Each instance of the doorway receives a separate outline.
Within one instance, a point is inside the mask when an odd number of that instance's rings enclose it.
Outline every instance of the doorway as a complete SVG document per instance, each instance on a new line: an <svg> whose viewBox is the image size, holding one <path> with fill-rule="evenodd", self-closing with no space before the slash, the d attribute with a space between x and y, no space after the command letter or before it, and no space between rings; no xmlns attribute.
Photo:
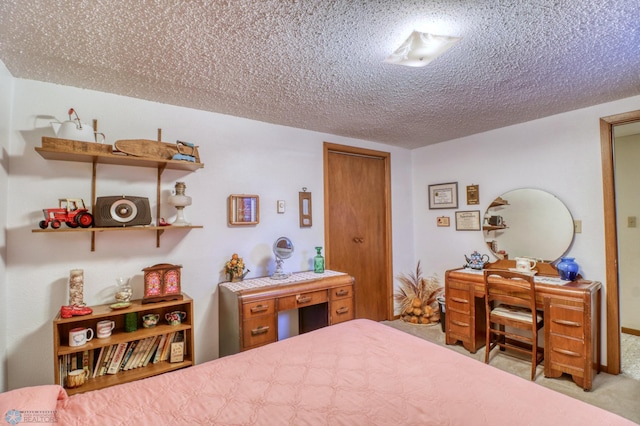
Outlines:
<svg viewBox="0 0 640 426"><path fill-rule="evenodd" d="M618 222L616 215L615 163L613 130L614 126L640 121L640 110L601 118L600 123L602 162L603 178L603 198L604 206L606 283L607 353L607 365L606 372L613 374L621 374L621 338L619 282L618 267Z"/></svg>
<svg viewBox="0 0 640 426"><path fill-rule="evenodd" d="M380 321L389 319L393 316L391 246L390 153L364 149L324 142L325 239L327 268L348 273L355 278L355 317Z"/></svg>

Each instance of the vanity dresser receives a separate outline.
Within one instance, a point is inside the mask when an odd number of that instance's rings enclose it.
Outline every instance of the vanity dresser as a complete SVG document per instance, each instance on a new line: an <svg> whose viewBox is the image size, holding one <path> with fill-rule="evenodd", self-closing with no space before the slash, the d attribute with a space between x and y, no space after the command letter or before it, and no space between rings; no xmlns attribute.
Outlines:
<svg viewBox="0 0 640 426"><path fill-rule="evenodd" d="M220 357L255 348L278 340L278 312L298 309L299 333L307 332L315 329L354 319L354 278L345 273L327 270L323 273L315 273L311 271L294 273L285 278L275 280L268 277L250 279L239 282L224 282L219 284L219 345Z"/></svg>
<svg viewBox="0 0 640 426"><path fill-rule="evenodd" d="M601 282L578 279L574 281L561 280L555 267L548 263L539 262L535 268L536 306L544 314L544 374L548 377L558 377L565 373L571 375L574 382L585 390L591 390L594 374L599 372L600 364L600 326ZM446 271L445 279L446 314L445 318L446 344L460 343L473 354L486 343L486 324L484 298L484 271L465 268ZM515 260L499 260L494 263L485 265L485 269L515 269Z"/></svg>

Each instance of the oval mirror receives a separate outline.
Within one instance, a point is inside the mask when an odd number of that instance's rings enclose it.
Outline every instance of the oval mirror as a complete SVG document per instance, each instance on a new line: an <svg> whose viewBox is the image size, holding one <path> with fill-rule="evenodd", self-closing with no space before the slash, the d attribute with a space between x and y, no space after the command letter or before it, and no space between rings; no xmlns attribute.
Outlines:
<svg viewBox="0 0 640 426"><path fill-rule="evenodd" d="M484 217L483 230L485 241L490 249L498 259L514 259L518 257L528 257L552 262L558 259L567 251L573 239L574 231L574 224L571 214L563 202L553 195L543 190L525 188L511 191L504 194L494 200L487 209Z"/></svg>
<svg viewBox="0 0 640 426"><path fill-rule="evenodd" d="M287 259L291 257L294 251L294 246L290 239L286 237L280 237L274 242L273 247L273 251L276 257L276 269L274 273L271 277L273 279L283 279L288 277L290 275L283 272L283 267L284 259Z"/></svg>

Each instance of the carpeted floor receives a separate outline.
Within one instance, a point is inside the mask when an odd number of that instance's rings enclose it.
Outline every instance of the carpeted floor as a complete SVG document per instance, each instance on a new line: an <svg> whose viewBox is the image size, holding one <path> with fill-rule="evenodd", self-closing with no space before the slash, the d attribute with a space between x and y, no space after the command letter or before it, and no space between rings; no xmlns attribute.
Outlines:
<svg viewBox="0 0 640 426"><path fill-rule="evenodd" d="M614 375L603 373L597 374L593 381L592 391L586 392L575 384L567 374L559 378L545 378L543 365L538 365L535 382L540 385L615 413L640 424L640 380L632 379L628 374ZM460 345L446 345L444 335L439 324L433 326L409 324L401 320L383 321L382 323L430 341L477 360L483 363L485 354L484 348L479 349L474 355L470 353ZM526 360L515 358L495 351L491 353L490 365L529 380L530 374L530 363Z"/></svg>
<svg viewBox="0 0 640 426"><path fill-rule="evenodd" d="M640 381L640 336L623 333L621 335L621 358L623 374Z"/></svg>

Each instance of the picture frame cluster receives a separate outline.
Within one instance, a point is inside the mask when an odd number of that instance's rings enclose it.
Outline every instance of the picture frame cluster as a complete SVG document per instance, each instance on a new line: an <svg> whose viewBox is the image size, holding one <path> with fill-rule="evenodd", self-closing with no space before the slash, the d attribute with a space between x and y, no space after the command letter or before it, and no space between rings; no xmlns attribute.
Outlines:
<svg viewBox="0 0 640 426"><path fill-rule="evenodd" d="M432 184L428 186L429 210L443 209L458 209L458 182L447 182L449 183ZM477 231L481 230L481 219L480 210L468 210L464 211L455 211L455 223L457 231ZM479 185L473 184L466 187L466 205L479 205ZM436 217L436 223L438 227L450 227L450 217L444 215Z"/></svg>

